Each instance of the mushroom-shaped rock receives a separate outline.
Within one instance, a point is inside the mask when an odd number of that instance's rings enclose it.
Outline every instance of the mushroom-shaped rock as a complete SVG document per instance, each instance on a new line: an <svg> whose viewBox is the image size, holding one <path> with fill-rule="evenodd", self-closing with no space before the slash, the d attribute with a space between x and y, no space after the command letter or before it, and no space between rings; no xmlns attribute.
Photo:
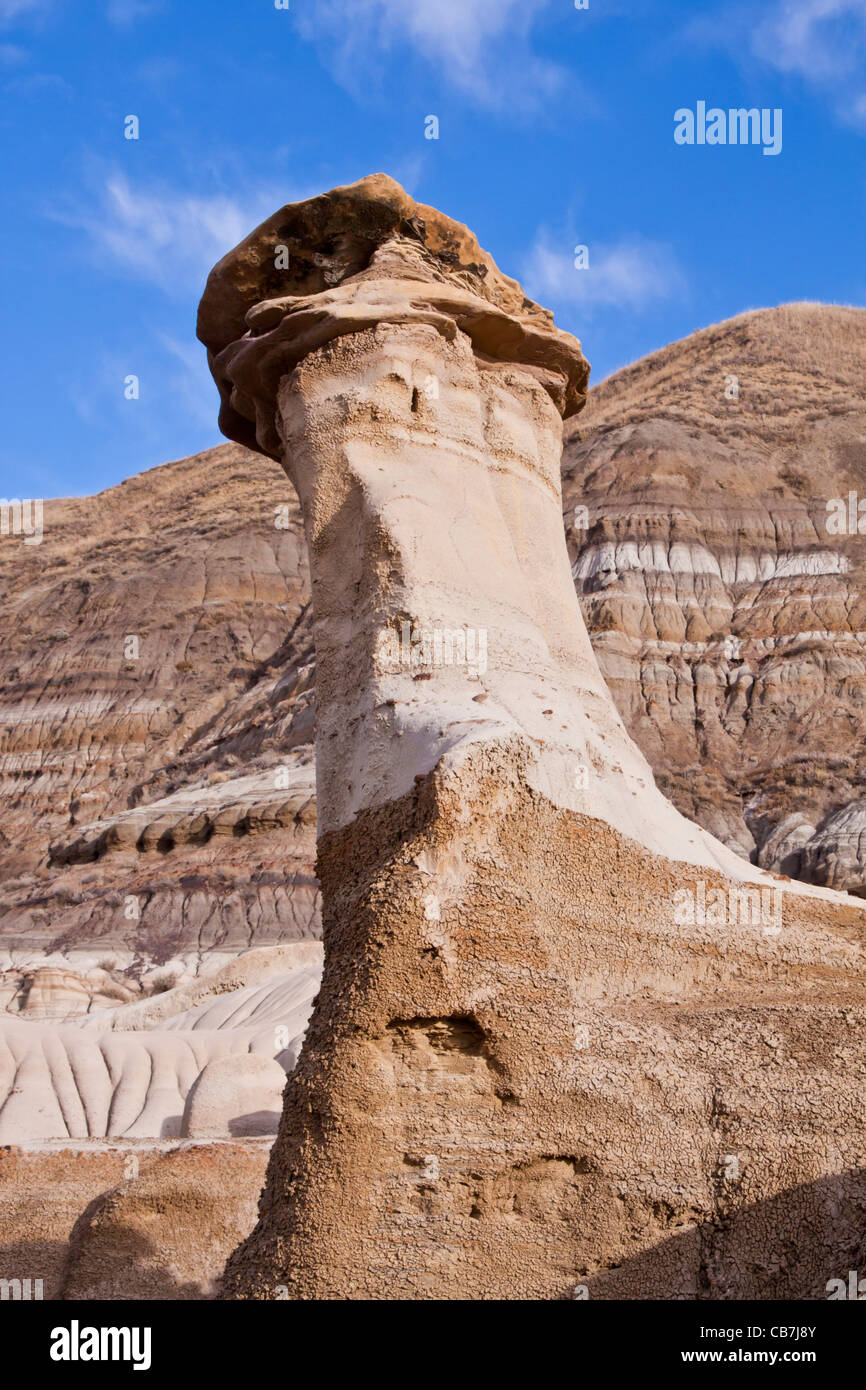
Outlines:
<svg viewBox="0 0 866 1390"><path fill-rule="evenodd" d="M419 776L481 744L511 745L507 760L523 761L528 782L559 804L598 815L659 850L742 873L738 857L684 821L655 789L648 764L627 735L598 670L576 599L563 534L560 479L561 417L582 408L590 370L578 343L499 269L466 227L412 200L390 177L379 175L279 211L221 261L210 274L199 312L199 327L222 398L221 427L232 437L281 459L300 496L311 557L317 665L317 799L320 836L412 790Z"/></svg>
<svg viewBox="0 0 866 1390"><path fill-rule="evenodd" d="M498 269L469 232L379 175L278 212L214 268L198 320L222 399L221 427L231 436L281 460L300 496L310 554L316 648L318 872L322 889L326 968L304 1047L289 1082L258 1226L226 1266L226 1296L268 1298L282 1284L297 1298L564 1298L594 1270L628 1266L612 1296L705 1297L705 1268L726 1288L766 1236L760 1211L727 1237L728 1207L858 1167L865 1031L834 1023L849 1064L840 1065L802 1000L828 989L861 1017L866 993L863 953L851 933L832 930L849 910L830 894L788 891L782 912L778 885L675 812L625 731L598 670L578 606L565 545L560 481L561 419L581 408L589 372L578 343ZM748 1176L735 1195L718 1180L721 1154L748 1149ZM818 1276L807 1251L775 1278L773 1298ZM822 1096L834 1142L819 1162L814 1144L814 1096ZM670 1254L670 1230L705 1220L709 1234ZM764 1000L788 1011L783 1030ZM796 1088L783 1061L796 1054Z"/></svg>
<svg viewBox="0 0 866 1390"><path fill-rule="evenodd" d="M278 1062L272 1058L254 1053L216 1058L205 1066L187 1096L182 1123L182 1136L190 1138L251 1137L276 1133L281 1112L286 1073Z"/></svg>
<svg viewBox="0 0 866 1390"><path fill-rule="evenodd" d="M428 324L450 341L460 329L488 365L518 363L542 381L564 415L575 414L585 402L589 368L575 339L555 328L552 314L527 298L517 282L502 274L468 229L434 209L414 202L394 180L381 173L302 203L282 207L212 270L199 310L198 335L205 344L222 400L220 426L229 437L280 459L284 455L276 402L279 381L305 357L334 339L382 324Z"/></svg>

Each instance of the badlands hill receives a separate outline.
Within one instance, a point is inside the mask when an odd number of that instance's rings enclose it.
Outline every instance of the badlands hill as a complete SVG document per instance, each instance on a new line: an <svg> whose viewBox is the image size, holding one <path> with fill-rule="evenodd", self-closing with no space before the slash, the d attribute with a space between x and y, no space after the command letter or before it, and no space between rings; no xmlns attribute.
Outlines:
<svg viewBox="0 0 866 1390"><path fill-rule="evenodd" d="M298 503L278 464L230 443L143 474L94 498L47 502L42 545L7 536L0 545L2 712L0 719L0 779L4 808L0 838L0 968L53 948L78 965L193 966L203 957L319 935L313 768L315 687L307 565ZM626 725L675 805L732 847L777 870L857 892L866 880L863 750L866 696L863 537L827 533L827 500L866 492L866 310L797 305L751 313L697 334L627 368L592 390L586 410L565 428L564 517L576 586L599 663Z"/></svg>
<svg viewBox="0 0 866 1390"><path fill-rule="evenodd" d="M866 310L798 304L749 313L693 335L619 372L591 391L586 410L569 428L563 459L565 516L575 580L600 666L630 732L652 765L660 786L680 809L733 847L773 869L853 892L866 888L864 772L866 600L863 535L837 534L831 500L866 495Z"/></svg>
<svg viewBox="0 0 866 1390"><path fill-rule="evenodd" d="M314 856L312 661L307 570L297 504L280 470L259 456L230 445L157 468L93 498L47 502L42 545L7 536L0 546L2 600L0 774L4 811L0 836L0 966L52 947L129 966L186 958L319 935Z"/></svg>

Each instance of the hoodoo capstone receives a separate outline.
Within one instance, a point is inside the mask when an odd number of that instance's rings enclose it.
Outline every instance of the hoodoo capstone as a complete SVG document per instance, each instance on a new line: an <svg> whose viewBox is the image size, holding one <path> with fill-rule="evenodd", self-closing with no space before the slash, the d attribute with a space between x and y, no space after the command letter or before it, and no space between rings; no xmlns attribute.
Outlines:
<svg viewBox="0 0 866 1390"><path fill-rule="evenodd" d="M623 728L594 660L571 579L560 508L561 420L582 408L589 370L578 343L498 269L469 232L379 175L276 213L212 271L198 323L221 394L223 431L281 461L299 493L310 553L317 662L318 871L323 893L325 973L303 1052L289 1083L256 1228L227 1264L224 1296L244 1298L483 1298L658 1297L815 1297L851 1258L863 1202L861 1125L866 986L862 913L839 896L765 876L674 811Z"/></svg>

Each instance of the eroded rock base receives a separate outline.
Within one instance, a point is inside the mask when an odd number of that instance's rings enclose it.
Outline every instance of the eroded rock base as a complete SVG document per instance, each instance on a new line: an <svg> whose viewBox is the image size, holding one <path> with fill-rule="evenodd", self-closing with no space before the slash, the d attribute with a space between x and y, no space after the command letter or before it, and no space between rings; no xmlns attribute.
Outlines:
<svg viewBox="0 0 866 1390"><path fill-rule="evenodd" d="M318 864L326 907L326 975L272 1155L257 1228L228 1262L223 1293L232 1298L358 1299L762 1298L824 1298L828 1280L858 1266L866 1223L866 1142L862 1133L866 1006L862 914L855 908L784 893L780 919L683 924L682 893L737 889L715 873L655 857L595 819L558 809L525 786L507 753L487 745L450 770L441 765L408 795L321 839Z"/></svg>

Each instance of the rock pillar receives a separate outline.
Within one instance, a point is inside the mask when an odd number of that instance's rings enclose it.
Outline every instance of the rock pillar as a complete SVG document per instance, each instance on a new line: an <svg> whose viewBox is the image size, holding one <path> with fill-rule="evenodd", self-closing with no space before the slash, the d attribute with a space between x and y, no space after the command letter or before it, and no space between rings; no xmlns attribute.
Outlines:
<svg viewBox="0 0 866 1390"><path fill-rule="evenodd" d="M759 1129L776 1182L802 1181L802 1164L786 1171L759 1079L744 1088L736 1063L764 1026L754 1018L706 1022L705 1009L733 1008L770 981L776 993L795 992L836 958L841 993L863 991L850 942L780 944L772 916L734 923L723 939L701 913L682 913L682 892L732 892L757 872L678 814L657 790L646 762L627 736L596 666L575 595L564 539L559 474L562 420L582 407L589 371L578 344L499 270L464 227L412 201L393 181L379 176L278 212L212 271L198 325L223 399L221 426L232 437L279 458L299 493L310 551L317 659L318 870L323 892L326 972L303 1052L291 1079L256 1229L228 1263L223 1291L234 1298L565 1298L629 1265L636 1288L649 1278L657 1296L691 1296L707 1269L697 1229L733 1199L718 1177L727 1119L714 1108L720 1085L739 1084L750 1144ZM658 1253L682 1218L690 1229L673 1254ZM831 919L838 908L823 898L813 912ZM769 1195L766 1174L749 1200Z"/></svg>

